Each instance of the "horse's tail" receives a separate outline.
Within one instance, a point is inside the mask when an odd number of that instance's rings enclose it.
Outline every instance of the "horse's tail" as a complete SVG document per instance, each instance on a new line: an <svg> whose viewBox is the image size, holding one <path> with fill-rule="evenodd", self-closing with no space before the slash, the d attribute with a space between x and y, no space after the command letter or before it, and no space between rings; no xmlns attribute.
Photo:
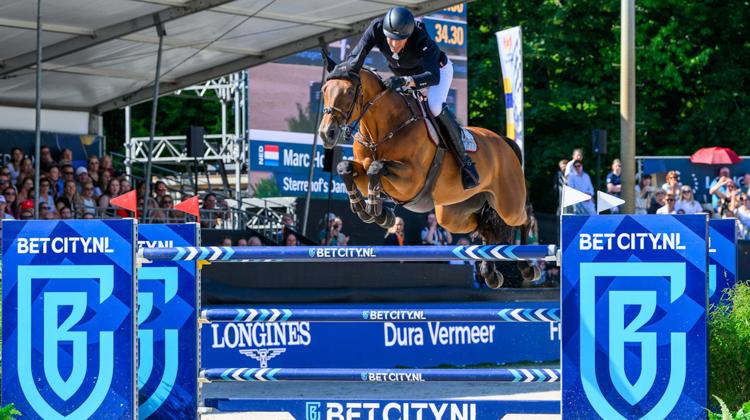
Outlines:
<svg viewBox="0 0 750 420"><path fill-rule="evenodd" d="M515 141L501 134L499 134L500 138L504 140L512 149L516 156L519 162L523 167L523 158L521 149Z"/></svg>

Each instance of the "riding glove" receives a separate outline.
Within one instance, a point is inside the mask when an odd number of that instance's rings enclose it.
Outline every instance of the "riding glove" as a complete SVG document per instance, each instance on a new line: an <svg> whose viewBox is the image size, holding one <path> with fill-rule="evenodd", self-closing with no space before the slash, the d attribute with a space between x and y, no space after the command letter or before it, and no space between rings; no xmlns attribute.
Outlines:
<svg viewBox="0 0 750 420"><path fill-rule="evenodd" d="M403 87L408 83L408 79L406 77L394 76L384 81L385 87L390 90L396 90Z"/></svg>

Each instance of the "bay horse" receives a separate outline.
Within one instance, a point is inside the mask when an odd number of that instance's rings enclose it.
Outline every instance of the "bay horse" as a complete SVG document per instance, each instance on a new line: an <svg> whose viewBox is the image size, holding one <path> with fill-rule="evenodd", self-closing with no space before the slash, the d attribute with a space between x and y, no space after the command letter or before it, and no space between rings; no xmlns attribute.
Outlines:
<svg viewBox="0 0 750 420"><path fill-rule="evenodd" d="M338 163L337 170L346 185L352 211L365 222L378 224L387 229L394 224L394 210L383 207L383 198L389 198L413 211L425 213L434 209L438 223L452 233L468 233L480 235L484 244L506 244L512 241L512 228L527 224L527 195L520 151L515 142L483 128L467 127L477 143L477 152L472 155L481 180L477 187L464 190L456 160L451 157L442 160L445 149L437 146L431 139L426 121L430 109L423 109L414 96L385 89L381 78L372 70L365 68L355 75L342 66L334 66L327 56L329 74L322 88L324 115L318 129L325 148L331 148L343 141L350 140L352 131L358 125L353 150L354 160ZM491 262L481 262L479 272L489 287L498 288L503 285L503 276ZM539 277L539 268L522 260L518 265L525 283ZM528 230L524 228L520 239L525 243Z"/></svg>

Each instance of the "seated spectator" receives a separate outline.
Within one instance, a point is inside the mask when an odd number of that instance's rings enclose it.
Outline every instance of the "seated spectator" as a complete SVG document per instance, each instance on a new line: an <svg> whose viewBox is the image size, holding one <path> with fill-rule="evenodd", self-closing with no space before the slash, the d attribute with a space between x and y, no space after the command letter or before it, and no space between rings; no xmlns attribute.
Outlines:
<svg viewBox="0 0 750 420"><path fill-rule="evenodd" d="M130 181L126 178L124 177L120 179L120 195L124 194L132 190L132 185Z"/></svg>
<svg viewBox="0 0 750 420"><path fill-rule="evenodd" d="M743 176L741 188L742 193L747 194L750 189L750 173L745 173Z"/></svg>
<svg viewBox="0 0 750 420"><path fill-rule="evenodd" d="M72 150L68 148L64 148L61 152L58 161L61 165L67 164L69 165L73 165L73 154Z"/></svg>
<svg viewBox="0 0 750 420"><path fill-rule="evenodd" d="M651 184L651 177L647 174L642 174L638 183L635 187L635 214L647 214L654 190L654 188Z"/></svg>
<svg viewBox="0 0 750 420"><path fill-rule="evenodd" d="M237 242L237 246L248 246L248 242L247 239L243 238L239 238Z"/></svg>
<svg viewBox="0 0 750 420"><path fill-rule="evenodd" d="M675 207L677 211L683 210L685 214L694 214L703 212L703 209L700 203L694 199L693 189L688 185L683 185L681 188L681 194L680 199L676 202Z"/></svg>
<svg viewBox="0 0 750 420"><path fill-rule="evenodd" d="M222 239L221 246L225 247L229 247L233 246L233 243L231 238L227 236Z"/></svg>
<svg viewBox="0 0 750 420"><path fill-rule="evenodd" d="M679 172L672 170L667 173L666 179L666 183L662 184L662 189L669 194L672 193L675 197L679 196L680 190L682 185L679 181Z"/></svg>
<svg viewBox="0 0 750 420"><path fill-rule="evenodd" d="M15 147L11 149L10 160L6 164L6 169L8 169L11 183L15 185L18 179L22 162L25 155L22 149Z"/></svg>
<svg viewBox="0 0 750 420"><path fill-rule="evenodd" d="M388 245L401 246L405 245L405 240L404 229L405 225L404 220L400 217L396 217L395 222L393 226L387 230L384 241L384 245Z"/></svg>
<svg viewBox="0 0 750 420"><path fill-rule="evenodd" d="M321 245L326 245L327 239L330 235L331 228L336 217L335 213L326 213L320 223L323 227L319 233L318 238Z"/></svg>
<svg viewBox="0 0 750 420"><path fill-rule="evenodd" d="M50 190L54 197L56 197L59 195L59 191L57 190L58 186L58 182L60 179L60 170L57 165L53 165L43 174L50 182Z"/></svg>
<svg viewBox="0 0 750 420"><path fill-rule="evenodd" d="M2 215L2 219L5 220L14 220L13 216L7 213L6 208L7 205L6 200L4 195L0 195L0 212Z"/></svg>
<svg viewBox="0 0 750 420"><path fill-rule="evenodd" d="M709 185L709 193L711 196L711 201L714 212L718 212L721 200L726 198L728 184L732 181L729 168L727 167L722 167L719 172L719 176Z"/></svg>
<svg viewBox="0 0 750 420"><path fill-rule="evenodd" d="M63 165L60 170L62 174L55 187L58 196L62 196L63 194L65 182L71 181L75 182L75 171L72 165Z"/></svg>
<svg viewBox="0 0 750 420"><path fill-rule="evenodd" d="M744 194L741 198L742 201L740 206L736 210L735 214L742 226L742 235L738 239L748 239L748 232L750 232L750 195Z"/></svg>
<svg viewBox="0 0 750 420"><path fill-rule="evenodd" d="M93 219L95 218L93 213L89 212L85 212L82 217L82 219Z"/></svg>
<svg viewBox="0 0 750 420"><path fill-rule="evenodd" d="M55 206L57 214L59 214L63 207L69 207L69 209L72 205L70 202L70 200L64 197L58 197L55 201Z"/></svg>
<svg viewBox="0 0 750 420"><path fill-rule="evenodd" d="M68 207L62 207L60 210L60 218L64 220L72 219L73 217L73 211Z"/></svg>
<svg viewBox="0 0 750 420"><path fill-rule="evenodd" d="M284 244L286 246L298 246L299 244L296 235L293 233L289 233L291 234L287 235L286 240Z"/></svg>
<svg viewBox="0 0 750 420"><path fill-rule="evenodd" d="M286 235L289 233L296 232L297 230L293 215L289 213L285 213L281 219L282 228L276 233L276 241L279 243L285 243Z"/></svg>
<svg viewBox="0 0 750 420"><path fill-rule="evenodd" d="M668 214L666 215L676 214L675 205L676 200L676 196L671 193L667 193L665 200L666 204L657 210L655 214Z"/></svg>
<svg viewBox="0 0 750 420"><path fill-rule="evenodd" d="M173 198L169 195L163 195L159 201L159 205L162 211L163 219L163 223L176 223L182 221L178 213L174 208L174 202Z"/></svg>
<svg viewBox="0 0 750 420"><path fill-rule="evenodd" d="M662 189L657 189L652 196L651 202L648 210L648 214L656 214L657 210L662 207L666 204L666 192Z"/></svg>
<svg viewBox="0 0 750 420"><path fill-rule="evenodd" d="M34 187L34 179L30 177L25 177L19 184L17 193L19 202L22 202L29 198L34 198L32 191Z"/></svg>
<svg viewBox="0 0 750 420"><path fill-rule="evenodd" d="M726 193L716 192L722 196L719 201L718 215L722 218L734 217L735 210L741 205L741 191L735 186L734 181L730 179L730 180L726 185Z"/></svg>
<svg viewBox="0 0 750 420"><path fill-rule="evenodd" d="M99 214L100 217L111 217L115 216L115 209L110 205L110 200L118 196L120 191L120 181L116 179L111 179L107 185L102 195L100 195L98 200Z"/></svg>
<svg viewBox="0 0 750 420"><path fill-rule="evenodd" d="M88 157L87 164L87 171L90 178L93 184L98 184L100 177L99 170L100 172L100 162L98 156L93 155Z"/></svg>
<svg viewBox="0 0 750 420"><path fill-rule="evenodd" d="M438 225L435 214L431 212L426 215L426 225L422 230L420 236L423 245L447 245L452 243L452 237L450 233Z"/></svg>
<svg viewBox="0 0 750 420"><path fill-rule="evenodd" d="M248 238L248 246L262 246L262 242L258 236L250 236L252 237ZM296 241L296 236L295 239Z"/></svg>
<svg viewBox="0 0 750 420"><path fill-rule="evenodd" d="M50 168L56 164L52 156L50 148L46 145L42 145L40 148L40 172L48 172Z"/></svg>
<svg viewBox="0 0 750 420"><path fill-rule="evenodd" d="M160 202L162 197L170 195L167 186L165 182L161 181L157 181L154 185L154 191L155 199L159 202Z"/></svg>
<svg viewBox="0 0 750 420"><path fill-rule="evenodd" d="M77 190L76 182L70 181L66 181L63 192L61 198L64 198L68 200L68 206L73 213L74 214L81 214L83 206L81 198Z"/></svg>
<svg viewBox="0 0 750 420"><path fill-rule="evenodd" d="M327 234L328 235L326 239L321 245L338 246L348 246L349 236L343 233L343 223L342 219L338 217L334 217L329 230ZM296 234L295 236L295 242L296 240Z"/></svg>
<svg viewBox="0 0 750 420"><path fill-rule="evenodd" d="M40 178L40 188L39 197L40 205L45 204L49 210L54 208L54 195L51 190L51 183L49 179L45 178Z"/></svg>
<svg viewBox="0 0 750 420"><path fill-rule="evenodd" d="M89 176L88 171L86 167L81 166L76 169L75 173L77 185L77 190L79 194L82 192L82 188L86 183L91 181L91 178Z"/></svg>
<svg viewBox="0 0 750 420"><path fill-rule="evenodd" d="M583 170L583 166L581 160L575 160L573 163L573 170L568 176L568 186L593 197L594 195L594 187L588 174ZM593 215L597 213L592 199L576 204L576 213L578 214Z"/></svg>
<svg viewBox="0 0 750 420"><path fill-rule="evenodd" d="M97 204L94 198L94 184L90 181L83 186L83 191L81 195L81 205L79 209L78 208L79 216L83 216L83 214L88 213L95 214L97 209Z"/></svg>
<svg viewBox="0 0 750 420"><path fill-rule="evenodd" d="M32 220L34 217L34 212L33 208L29 209L23 209L20 214L20 220Z"/></svg>
<svg viewBox="0 0 750 420"><path fill-rule="evenodd" d="M201 227L208 228L216 228L221 218L219 210L217 207L217 195L213 193L209 193L204 196L203 205L200 211Z"/></svg>
<svg viewBox="0 0 750 420"><path fill-rule="evenodd" d="M113 164L112 157L106 154L101 157L100 164L100 172L102 173L107 172L112 177L118 176L114 169Z"/></svg>
<svg viewBox="0 0 750 420"><path fill-rule="evenodd" d="M15 220L19 215L17 201L17 192L13 186L7 186L3 192L3 195L6 202L6 207L5 212L9 215Z"/></svg>

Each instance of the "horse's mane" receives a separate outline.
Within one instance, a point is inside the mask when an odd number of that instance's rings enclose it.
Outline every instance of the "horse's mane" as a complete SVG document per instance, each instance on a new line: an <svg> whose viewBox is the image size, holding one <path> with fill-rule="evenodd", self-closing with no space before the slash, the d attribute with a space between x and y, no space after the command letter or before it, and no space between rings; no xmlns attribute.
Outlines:
<svg viewBox="0 0 750 420"><path fill-rule="evenodd" d="M382 78L374 67L363 66L359 73L352 72L348 65L345 61L335 66L333 70L326 76L326 81L333 80L346 80L356 84L361 81L363 73L371 75L378 83L381 89L385 88Z"/></svg>

